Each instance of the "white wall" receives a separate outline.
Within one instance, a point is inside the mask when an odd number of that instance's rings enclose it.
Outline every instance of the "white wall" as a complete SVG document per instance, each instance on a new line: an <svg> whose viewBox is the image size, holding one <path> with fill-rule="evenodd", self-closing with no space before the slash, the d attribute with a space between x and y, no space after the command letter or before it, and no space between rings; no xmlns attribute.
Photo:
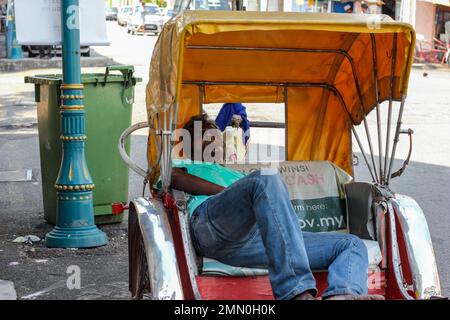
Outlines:
<svg viewBox="0 0 450 320"><path fill-rule="evenodd" d="M435 5L429 2L421 1L417 1L416 3L415 24L415 28L416 34L422 34L428 42L432 42L434 35L434 27L435 9Z"/></svg>

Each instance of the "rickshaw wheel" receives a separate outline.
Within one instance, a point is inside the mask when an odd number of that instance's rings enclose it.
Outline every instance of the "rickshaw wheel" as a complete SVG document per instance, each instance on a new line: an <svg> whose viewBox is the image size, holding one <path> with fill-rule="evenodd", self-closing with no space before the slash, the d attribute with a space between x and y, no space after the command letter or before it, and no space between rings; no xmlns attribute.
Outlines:
<svg viewBox="0 0 450 320"><path fill-rule="evenodd" d="M129 260L129 289L133 298L140 300L146 296L151 295L151 290L148 266L143 239L140 229L136 212L130 207L128 222L128 238Z"/></svg>

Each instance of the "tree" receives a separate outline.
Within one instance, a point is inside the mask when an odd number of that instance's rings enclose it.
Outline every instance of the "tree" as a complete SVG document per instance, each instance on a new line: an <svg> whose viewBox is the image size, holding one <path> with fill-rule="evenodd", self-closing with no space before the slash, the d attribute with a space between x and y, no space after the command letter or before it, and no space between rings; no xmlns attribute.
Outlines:
<svg viewBox="0 0 450 320"><path fill-rule="evenodd" d="M145 3L152 3L158 5L160 7L166 7L167 5L166 0L144 0Z"/></svg>

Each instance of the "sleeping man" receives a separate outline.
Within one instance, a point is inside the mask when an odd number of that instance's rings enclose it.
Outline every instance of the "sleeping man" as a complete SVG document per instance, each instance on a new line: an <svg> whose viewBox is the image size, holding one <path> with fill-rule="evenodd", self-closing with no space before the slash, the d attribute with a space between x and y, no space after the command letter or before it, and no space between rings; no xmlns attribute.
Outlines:
<svg viewBox="0 0 450 320"><path fill-rule="evenodd" d="M364 244L358 237L348 234L302 232L298 219L291 204L286 186L277 172L256 171L247 175L227 168L210 160L206 155L211 155L215 160L220 152L220 143L216 140L205 138L212 129L217 129L216 124L205 115L192 117L184 127L185 131L190 134L190 146L182 150L190 154L190 159L173 161L171 187L186 192L189 196L188 203L192 238L198 254L215 259L229 265L245 267L267 268L275 299L314 300L317 294L315 279L311 270L316 269L328 269L328 286L321 299L346 300L382 300L384 296L368 295L367 278L368 261L367 250ZM215 143L216 148L210 148Z"/></svg>

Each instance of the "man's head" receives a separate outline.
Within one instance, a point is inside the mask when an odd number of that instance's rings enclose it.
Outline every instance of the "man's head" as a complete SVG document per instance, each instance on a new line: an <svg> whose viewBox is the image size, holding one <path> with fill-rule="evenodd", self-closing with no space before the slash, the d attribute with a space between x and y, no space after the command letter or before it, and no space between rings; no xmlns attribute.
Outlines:
<svg viewBox="0 0 450 320"><path fill-rule="evenodd" d="M187 151L190 150L190 155L186 155L192 160L198 161L215 162L223 160L223 141L221 132L215 122L206 115L208 114L204 113L202 114L193 116L189 120L183 127L185 131L183 141L184 146L183 150ZM190 137L190 146L187 145L185 139Z"/></svg>

